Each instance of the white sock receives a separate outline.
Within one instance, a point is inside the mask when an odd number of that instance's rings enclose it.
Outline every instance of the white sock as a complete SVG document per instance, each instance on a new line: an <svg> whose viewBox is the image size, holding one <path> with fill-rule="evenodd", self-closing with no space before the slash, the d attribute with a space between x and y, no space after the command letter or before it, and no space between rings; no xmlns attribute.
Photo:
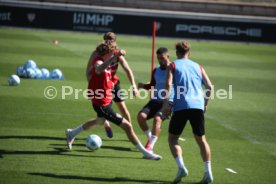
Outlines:
<svg viewBox="0 0 276 184"><path fill-rule="evenodd" d="M82 125L72 130L70 134L71 134L72 137L76 137L77 135L78 134L82 132L83 131L85 130L83 128Z"/></svg>
<svg viewBox="0 0 276 184"><path fill-rule="evenodd" d="M149 153L144 147L141 143L139 143L135 145L138 150L139 148L139 151L143 153L145 155L149 154Z"/></svg>
<svg viewBox="0 0 276 184"><path fill-rule="evenodd" d="M150 129L149 129L145 131L145 133L150 140L152 134Z"/></svg>
<svg viewBox="0 0 276 184"><path fill-rule="evenodd" d="M150 143L149 144L151 148L153 148L155 143L156 143L156 142L158 138L157 136L153 135L152 135L150 139Z"/></svg>
<svg viewBox="0 0 276 184"><path fill-rule="evenodd" d="M104 127L107 127L105 126L110 127L110 125L109 121L106 120L104 123Z"/></svg>
<svg viewBox="0 0 276 184"><path fill-rule="evenodd" d="M204 164L205 172L211 172L209 173L213 172L211 170L211 161L205 161Z"/></svg>
<svg viewBox="0 0 276 184"><path fill-rule="evenodd" d="M175 158L175 159L179 168L184 168L184 162L182 156L183 155L180 155Z"/></svg>

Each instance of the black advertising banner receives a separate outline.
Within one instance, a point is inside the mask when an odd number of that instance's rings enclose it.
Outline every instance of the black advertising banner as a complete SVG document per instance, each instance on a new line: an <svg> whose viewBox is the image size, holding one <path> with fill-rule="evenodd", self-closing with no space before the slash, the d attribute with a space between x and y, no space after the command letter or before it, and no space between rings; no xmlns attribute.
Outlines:
<svg viewBox="0 0 276 184"><path fill-rule="evenodd" d="M124 12L120 13L116 12L116 13L98 10L96 11L84 9L61 8L29 7L4 5L0 5L0 25L11 26L34 28L39 28L65 30L96 32L104 32L111 31L122 34L143 35L151 36L152 32L151 30L153 21L157 21L157 36L166 37L188 38L201 39L240 41L270 43L276 43L276 21L264 21L262 24L260 21L256 21L257 23L250 21L232 21L220 19L216 20L212 20L187 18L182 18L170 16L144 15L140 15L128 14Z"/></svg>

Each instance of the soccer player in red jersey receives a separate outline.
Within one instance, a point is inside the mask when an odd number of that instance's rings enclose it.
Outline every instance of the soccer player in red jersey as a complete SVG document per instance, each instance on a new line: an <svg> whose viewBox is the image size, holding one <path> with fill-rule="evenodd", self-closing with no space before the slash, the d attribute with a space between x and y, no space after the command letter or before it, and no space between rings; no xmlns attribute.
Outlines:
<svg viewBox="0 0 276 184"><path fill-rule="evenodd" d="M133 95L136 97L138 93L133 73L130 67L129 66L127 61L124 56L121 56L117 57L118 62L111 65L111 73L112 75L111 80L113 81L114 85L113 91L112 91L114 96L113 100L116 104L119 110L125 119L127 119L131 123L131 119L130 114L124 101L123 95L119 95L121 90L119 77L116 74L119 65L119 63L125 72L131 84L133 92ZM86 72L87 80L89 81L91 77L90 72L91 74L91 69L93 60L99 55L97 53L95 49L95 51L93 51L91 55L88 63ZM108 32L104 34L103 39L107 41L108 40L114 42L116 42L116 34L112 32ZM108 121L107 120L104 124L105 129L108 137L111 138L113 135L111 128L111 127Z"/></svg>
<svg viewBox="0 0 276 184"><path fill-rule="evenodd" d="M117 58L127 53L123 50L118 50L115 42L105 41L100 44L96 49L98 56L93 60L92 65L91 76L88 87L89 91L89 96L91 100L94 110L97 114L97 119L89 120L80 126L72 130L68 128L66 132L67 138L67 144L69 149L72 150L72 144L76 136L83 131L88 129L96 125L101 124L108 120L119 126L124 130L132 144L136 146L143 154L145 159L160 160L161 158L160 156L146 150L141 143L134 131L131 123L113 110L112 107L112 92L114 85L111 72L112 68L111 65L117 62Z"/></svg>

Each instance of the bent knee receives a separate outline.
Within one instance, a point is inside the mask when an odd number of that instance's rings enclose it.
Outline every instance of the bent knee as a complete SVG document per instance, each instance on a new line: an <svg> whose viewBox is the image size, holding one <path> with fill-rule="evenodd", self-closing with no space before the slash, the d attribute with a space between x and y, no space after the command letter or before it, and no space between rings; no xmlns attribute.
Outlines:
<svg viewBox="0 0 276 184"><path fill-rule="evenodd" d="M132 124L128 122L128 121L124 119L120 126L125 130L132 130Z"/></svg>
<svg viewBox="0 0 276 184"><path fill-rule="evenodd" d="M143 112L139 112L137 116L138 121L141 120L147 120L147 114L146 114Z"/></svg>
<svg viewBox="0 0 276 184"><path fill-rule="evenodd" d="M154 122L161 123L162 121L161 117L159 115L155 115L154 118Z"/></svg>
<svg viewBox="0 0 276 184"><path fill-rule="evenodd" d="M194 133L194 136L198 144L203 145L204 144L208 144L206 139L205 135L200 135L202 136L196 135Z"/></svg>

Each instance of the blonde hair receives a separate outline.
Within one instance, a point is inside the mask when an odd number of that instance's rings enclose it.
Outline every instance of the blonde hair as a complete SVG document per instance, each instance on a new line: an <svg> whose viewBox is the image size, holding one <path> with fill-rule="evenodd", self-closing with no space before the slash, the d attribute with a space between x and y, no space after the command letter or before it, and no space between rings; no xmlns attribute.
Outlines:
<svg viewBox="0 0 276 184"><path fill-rule="evenodd" d="M97 54L100 56L104 56L104 55L114 51L118 49L117 44L115 42L108 40L106 41L104 41L99 44L96 49Z"/></svg>
<svg viewBox="0 0 276 184"><path fill-rule="evenodd" d="M104 34L103 38L106 42L107 40L114 41L115 43L116 39L116 34L113 32L108 32Z"/></svg>

